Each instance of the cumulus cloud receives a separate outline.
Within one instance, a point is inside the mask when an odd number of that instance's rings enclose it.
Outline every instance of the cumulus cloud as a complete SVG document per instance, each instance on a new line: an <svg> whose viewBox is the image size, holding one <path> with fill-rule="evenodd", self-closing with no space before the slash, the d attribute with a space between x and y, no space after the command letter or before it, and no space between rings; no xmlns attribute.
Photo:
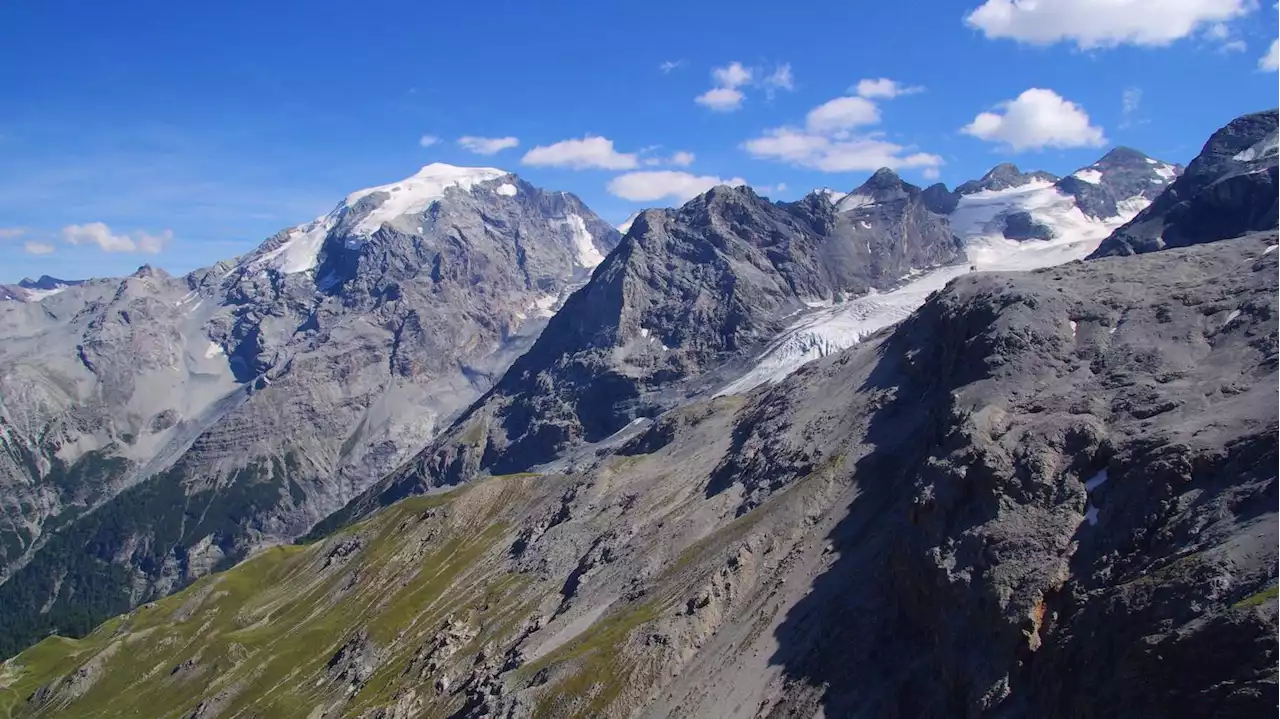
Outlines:
<svg viewBox="0 0 1280 719"><path fill-rule="evenodd" d="M752 80L753 71L745 67L739 62L733 61L729 65L713 69L712 76L718 87L735 88L747 84Z"/></svg>
<svg viewBox="0 0 1280 719"><path fill-rule="evenodd" d="M745 96L739 88L751 82L753 75L753 71L745 67L739 61L734 61L723 67L712 69L713 88L695 98L695 102L714 111L723 112L731 112L740 108Z"/></svg>
<svg viewBox="0 0 1280 719"><path fill-rule="evenodd" d="M878 123L880 119L879 108L872 102L862 97L838 97L810 110L806 117L806 126L810 131L818 133L830 132Z"/></svg>
<svg viewBox="0 0 1280 719"><path fill-rule="evenodd" d="M574 169L598 169L623 170L635 168L639 162L635 153L620 153L615 150L613 141L603 137L588 135L581 139L569 139L546 146L538 146L527 152L520 162L525 165L569 168Z"/></svg>
<svg viewBox="0 0 1280 719"><path fill-rule="evenodd" d="M755 158L786 162L798 166L829 172L845 172L878 169L882 167L900 168L931 167L943 164L942 158L934 154L915 151L911 148L886 140L878 133L854 134L856 129L878 123L881 117L876 103L864 97L847 96L832 99L807 112L803 128L787 126L770 129L743 144L743 148ZM885 87L872 80L876 87L866 86L873 91L886 92Z"/></svg>
<svg viewBox="0 0 1280 719"><path fill-rule="evenodd" d="M851 137L843 133L828 135L792 128L775 128L745 143L744 148L756 158L781 161L826 172L845 172L873 170L883 167L898 168L932 167L944 163L938 155L922 152L910 152L910 148L876 137Z"/></svg>
<svg viewBox="0 0 1280 719"><path fill-rule="evenodd" d="M668 74L684 65L685 61L683 60L668 60L661 63L659 66L660 71L664 74Z"/></svg>
<svg viewBox="0 0 1280 719"><path fill-rule="evenodd" d="M694 153L683 151L678 151L673 154L669 160L671 164L682 167L687 167L693 164L695 157Z"/></svg>
<svg viewBox="0 0 1280 719"><path fill-rule="evenodd" d="M628 200L640 202L654 201L668 198L684 202L718 185L728 185L735 186L748 184L741 178L724 179L714 176L697 176L689 173L677 171L641 171L621 175L610 181L607 187L610 194Z"/></svg>
<svg viewBox="0 0 1280 719"><path fill-rule="evenodd" d="M743 92L735 88L714 88L694 98L696 103L718 112L731 112L740 108L745 97Z"/></svg>
<svg viewBox="0 0 1280 719"><path fill-rule="evenodd" d="M138 252L150 254L158 254L170 243L173 237L172 231L166 230L159 235L152 235L145 232L136 232L132 235L125 234L115 235L106 224L101 222L93 222L83 225L67 225L62 230L62 238L71 245L95 245L105 252Z"/></svg>
<svg viewBox="0 0 1280 719"><path fill-rule="evenodd" d="M790 91L794 90L794 79L789 62L776 66L774 71L763 80L762 84L765 89L767 97L772 98L778 90L783 90Z"/></svg>
<svg viewBox="0 0 1280 719"><path fill-rule="evenodd" d="M6 227L0 227L0 240L14 239L20 237L26 233L26 229L18 227L4 228Z"/></svg>
<svg viewBox="0 0 1280 719"><path fill-rule="evenodd" d="M1280 40L1273 40L1267 52L1258 62L1259 70L1275 72L1280 69Z"/></svg>
<svg viewBox="0 0 1280 719"><path fill-rule="evenodd" d="M420 147L426 148L434 145L438 143L440 139L438 136L430 135L422 135L419 140Z"/></svg>
<svg viewBox="0 0 1280 719"><path fill-rule="evenodd" d="M470 136L465 136L458 139L458 144L465 149L476 154L485 155L493 155L501 151L519 146L518 138L509 136L493 138Z"/></svg>
<svg viewBox="0 0 1280 719"><path fill-rule="evenodd" d="M982 31L989 39L1004 38L1032 44L1045 45L1061 42L1072 42L1083 49L1131 44L1143 46L1163 46L1190 35L1200 27L1237 18L1254 9L1253 0L1179 0L1175 2L1158 2L1151 0L987 0L964 17L965 24Z"/></svg>
<svg viewBox="0 0 1280 719"><path fill-rule="evenodd" d="M1061 97L1050 89L1032 88L1025 91L1016 99L1000 103L995 112L981 112L971 123L961 128L961 132L986 141L1001 143L1016 152L1030 149L1096 147L1105 144L1106 140L1102 129L1091 124L1089 117L1082 107Z"/></svg>
<svg viewBox="0 0 1280 719"><path fill-rule="evenodd" d="M907 86L887 78L880 78L876 79L861 79L853 89L856 94L864 98L878 98L891 99L895 97L923 92L924 88L920 86Z"/></svg>
<svg viewBox="0 0 1280 719"><path fill-rule="evenodd" d="M53 253L55 249L53 245L41 242L33 241L28 241L24 243L24 250L27 254L34 255L45 255Z"/></svg>

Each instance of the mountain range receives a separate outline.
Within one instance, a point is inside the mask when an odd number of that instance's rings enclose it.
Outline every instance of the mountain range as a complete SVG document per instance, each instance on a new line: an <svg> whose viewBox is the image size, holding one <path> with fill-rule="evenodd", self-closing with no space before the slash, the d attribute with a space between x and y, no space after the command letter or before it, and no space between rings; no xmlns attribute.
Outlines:
<svg viewBox="0 0 1280 719"><path fill-rule="evenodd" d="M1063 178L1006 164L956 188L913 186L885 168L849 193L817 191L796 202L773 202L747 187L716 187L679 208L645 210L616 231L570 194L541 190L502 170L429 165L410 179L353 193L327 215L274 236L250 254L175 278L149 266L124 279L23 284L0 303L0 606L0 652L8 656L49 635L0 669L0 704L13 716L588 716L1044 716L1246 714L1276 705L1276 111L1235 119L1184 169L1121 147Z"/></svg>

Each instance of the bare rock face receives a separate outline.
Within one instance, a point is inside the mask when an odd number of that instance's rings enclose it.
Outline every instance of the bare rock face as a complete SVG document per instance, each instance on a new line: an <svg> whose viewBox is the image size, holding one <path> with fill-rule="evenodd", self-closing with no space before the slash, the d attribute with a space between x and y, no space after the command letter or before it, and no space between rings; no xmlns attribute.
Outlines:
<svg viewBox="0 0 1280 719"><path fill-rule="evenodd" d="M1104 241L1092 257L1135 254L1235 237L1247 232L1276 229L1279 221L1277 199L1279 172L1277 162L1277 110L1241 116L1215 133L1181 176L1148 207Z"/></svg>
<svg viewBox="0 0 1280 719"><path fill-rule="evenodd" d="M590 283L569 299L528 353L516 361L495 387L417 458L320 526L321 530L428 487L459 483L482 471L511 474L551 460L573 445L604 440L639 418L651 417L712 378L717 367L741 358L778 334L790 317L810 304L897 286L911 271L959 262L964 256L945 219L928 209L920 191L886 169L836 204L817 194L795 203L772 203L746 188L717 187L677 210L647 211L636 218L621 245L596 271Z"/></svg>
<svg viewBox="0 0 1280 719"><path fill-rule="evenodd" d="M620 235L569 193L543 191L502 170L431 165L405 181L354 193L324 217L280 233L244 257L176 278L146 267L130 277L51 286L37 301L0 302L0 579L0 601L7 609L0 623L0 655L52 630L81 634L105 617L234 562L256 547L293 539L419 450L460 411L482 394L532 342L553 312L616 244ZM85 590L105 576L104 592Z"/></svg>

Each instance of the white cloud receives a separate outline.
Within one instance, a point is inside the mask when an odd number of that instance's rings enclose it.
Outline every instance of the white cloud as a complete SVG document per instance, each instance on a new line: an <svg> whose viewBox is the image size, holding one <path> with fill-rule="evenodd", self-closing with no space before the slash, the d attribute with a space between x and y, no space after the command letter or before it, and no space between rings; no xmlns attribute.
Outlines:
<svg viewBox="0 0 1280 719"><path fill-rule="evenodd" d="M668 60L661 63L659 66L660 71L664 74L668 74L673 71L681 67L685 64L685 60Z"/></svg>
<svg viewBox="0 0 1280 719"><path fill-rule="evenodd" d="M637 155L632 153L620 153L615 150L613 141L603 137L589 135L581 139L573 139L561 141L548 146L538 146L526 153L521 162L526 165L537 166L565 167L575 169L598 169L623 170L635 168L638 164Z"/></svg>
<svg viewBox="0 0 1280 719"><path fill-rule="evenodd" d="M55 249L53 245L41 242L31 241L24 242L24 250L27 254L34 255L45 255L53 253Z"/></svg>
<svg viewBox="0 0 1280 719"><path fill-rule="evenodd" d="M695 102L717 112L731 112L740 108L745 96L739 88L751 82L754 73L737 61L733 61L729 65L712 69L713 88L695 98Z"/></svg>
<svg viewBox="0 0 1280 719"><path fill-rule="evenodd" d="M1280 67L1280 40L1273 40L1267 52L1258 62L1259 70L1276 72Z"/></svg>
<svg viewBox="0 0 1280 719"><path fill-rule="evenodd" d="M153 254L160 253L173 238L172 231L166 230L159 235L151 235L145 232L136 232L134 236L113 234L108 226L101 222L93 222L83 225L67 225L62 230L62 236L65 241L73 245L83 245L90 244L97 245L103 252L139 252Z"/></svg>
<svg viewBox="0 0 1280 719"><path fill-rule="evenodd" d="M907 86L887 78L863 79L858 82L854 89L857 95L866 98L880 98L891 99L898 96L914 94L923 92L924 88L920 86Z"/></svg>
<svg viewBox="0 0 1280 719"><path fill-rule="evenodd" d="M913 151L908 147L883 139L880 133L854 134L855 128L880 122L879 108L871 100L861 97L838 97L814 108L807 113L804 128L786 126L770 129L742 145L755 158L786 162L795 165L827 172L845 172L878 169L882 167L900 168L931 167L943 164L942 158L933 154Z"/></svg>
<svg viewBox="0 0 1280 719"><path fill-rule="evenodd" d="M880 119L879 109L872 101L859 97L840 97L829 101L811 110L806 117L806 127L812 132L822 133L848 129L863 125L876 124Z"/></svg>
<svg viewBox="0 0 1280 719"><path fill-rule="evenodd" d="M731 112L740 108L744 98L744 93L734 88L714 88L694 98L696 103L718 112Z"/></svg>
<svg viewBox="0 0 1280 719"><path fill-rule="evenodd" d="M9 227L11 228L0 227L0 240L14 239L26 234L26 229L18 227Z"/></svg>
<svg viewBox="0 0 1280 719"><path fill-rule="evenodd" d="M785 90L790 91L794 90L794 78L789 63L784 63L777 66L773 73L772 73L761 82L765 89L767 97L772 98L777 90Z"/></svg>
<svg viewBox="0 0 1280 719"><path fill-rule="evenodd" d="M695 157L693 153L685 151L678 151L673 154L669 160L671 164L682 167L687 167L693 164Z"/></svg>
<svg viewBox="0 0 1280 719"><path fill-rule="evenodd" d="M935 167L927 167L922 172L923 177L928 180L937 180L940 176L940 171Z"/></svg>
<svg viewBox="0 0 1280 719"><path fill-rule="evenodd" d="M439 137L432 135L422 135L419 140L420 147L426 148L434 145L438 143L440 139Z"/></svg>
<svg viewBox="0 0 1280 719"><path fill-rule="evenodd" d="M933 154L921 152L908 153L909 148L875 137L852 137L842 133L827 135L794 128L776 128L745 143L744 148L756 158L782 161L826 172L845 172L873 170L883 167L897 168L930 167L943 164L942 158Z"/></svg>
<svg viewBox="0 0 1280 719"><path fill-rule="evenodd" d="M1219 48L1220 51L1225 53L1236 52L1242 52L1246 51L1248 47L1245 41L1237 39L1223 43Z"/></svg>
<svg viewBox="0 0 1280 719"><path fill-rule="evenodd" d="M696 176L690 173L675 171L641 171L621 175L610 181L607 187L610 194L628 200L640 202L654 201L669 198L684 202L718 185L729 185L734 186L748 184L741 178L722 179L714 176Z"/></svg>
<svg viewBox="0 0 1280 719"><path fill-rule="evenodd" d="M982 112L971 123L961 128L961 132L986 141L1002 143L1014 151L1052 147L1057 148L1096 147L1105 144L1106 139L1101 128L1091 125L1089 117L1082 107L1063 98L1050 89L1033 88L1025 91L1014 100L999 103L998 112Z"/></svg>
<svg viewBox="0 0 1280 719"><path fill-rule="evenodd" d="M518 138L509 136L507 137L491 138L471 136L465 136L458 139L458 144L468 151L482 155L492 155L504 150L519 146Z"/></svg>
<svg viewBox="0 0 1280 719"><path fill-rule="evenodd" d="M740 62L734 61L727 66L713 69L712 75L717 87L736 88L751 82L753 75L753 71L744 67Z"/></svg>
<svg viewBox="0 0 1280 719"><path fill-rule="evenodd" d="M1058 42L1073 42L1082 49L1130 44L1146 46L1163 46L1190 35L1203 25L1225 21L1244 15L1255 7L1252 0L987 0L964 17L965 23L981 31L990 39L1007 38L1031 44L1046 45Z"/></svg>

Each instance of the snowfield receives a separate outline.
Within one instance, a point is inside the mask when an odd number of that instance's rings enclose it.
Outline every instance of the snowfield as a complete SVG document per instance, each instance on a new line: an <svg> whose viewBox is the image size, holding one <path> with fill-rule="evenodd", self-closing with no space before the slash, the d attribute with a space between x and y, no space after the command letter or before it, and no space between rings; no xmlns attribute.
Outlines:
<svg viewBox="0 0 1280 719"><path fill-rule="evenodd" d="M1120 215L1102 220L1091 218L1079 210L1071 196L1063 194L1048 181L1036 180L1025 185L999 190L988 190L964 196L950 217L953 231L964 241L968 263L903 278L904 284L889 293L873 293L835 305L829 300L807 300L810 309L759 355L748 372L719 391L717 395L742 393L764 384L780 381L808 362L852 346L877 331L901 321L922 305L932 292L942 289L948 282L971 271L1018 271L1038 269L1082 259L1095 249L1113 231L1131 219L1150 202L1140 197L1121 202ZM1007 240L1003 235L1003 216L1016 211L1027 211L1035 221L1046 226L1053 232L1053 240Z"/></svg>

